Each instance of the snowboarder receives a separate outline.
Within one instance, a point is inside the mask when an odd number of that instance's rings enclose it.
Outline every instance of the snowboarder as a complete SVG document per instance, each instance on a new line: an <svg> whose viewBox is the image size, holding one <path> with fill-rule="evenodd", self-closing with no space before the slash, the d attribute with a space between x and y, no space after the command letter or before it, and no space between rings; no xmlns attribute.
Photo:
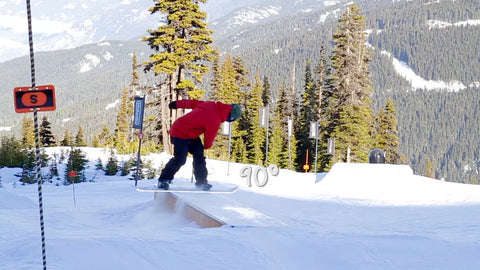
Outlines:
<svg viewBox="0 0 480 270"><path fill-rule="evenodd" d="M176 172L185 164L188 152L193 155L193 170L196 180L195 184L197 188L207 191L213 186L208 183L207 176L207 171L204 153L204 149L208 149L212 146L218 130L222 122L226 121L231 122L240 118L242 111L240 105L236 104L225 104L220 102L191 100L178 100L170 103L168 108L173 109L184 108L192 109L192 111L177 119L173 124L170 131L171 142L174 146L174 151L173 156L168 162L162 171L159 178L158 183L159 188L168 190ZM204 146L199 136L204 133Z"/></svg>

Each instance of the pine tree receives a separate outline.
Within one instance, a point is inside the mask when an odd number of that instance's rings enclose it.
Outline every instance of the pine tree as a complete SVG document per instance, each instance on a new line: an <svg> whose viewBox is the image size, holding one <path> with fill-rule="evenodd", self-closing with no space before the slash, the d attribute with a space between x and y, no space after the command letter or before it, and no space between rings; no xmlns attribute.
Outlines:
<svg viewBox="0 0 480 270"><path fill-rule="evenodd" d="M86 154L83 152L78 148L73 148L70 152L70 154L67 163L65 174L66 183L77 183L84 182L86 179L84 173L85 168L88 161L86 158ZM72 172L76 172L76 176L71 176L68 174Z"/></svg>
<svg viewBox="0 0 480 270"><path fill-rule="evenodd" d="M217 101L218 93L217 93L220 82L220 58L218 52L218 48L216 48L214 54L215 56L213 61L212 70L212 78L210 82L211 88L210 93L209 91L208 99L213 101Z"/></svg>
<svg viewBox="0 0 480 270"><path fill-rule="evenodd" d="M163 74L167 76L160 89L160 98L158 103L161 107L161 121L163 146L166 151L170 151L169 137L167 132L177 116L176 111L172 117L167 107L170 101L187 97L198 98L205 92L197 88L194 84L201 82L203 76L208 72L209 68L206 64L214 60L215 55L211 45L213 41L211 37L212 31L207 29L207 13L200 11L199 2L205 3L207 0L196 0L166 1L156 0L154 5L150 10L151 14L159 13L166 18L165 24L161 24L157 29L148 31L150 35L142 39L157 53L151 55L145 67L145 71L153 71L155 75Z"/></svg>
<svg viewBox="0 0 480 270"><path fill-rule="evenodd" d="M127 154L130 152L128 138L128 126L129 128L128 121L129 116L128 113L128 102L127 104L128 97L128 93L127 89L124 89L121 99L120 105L117 114L116 129L114 141L115 141L115 147L120 154Z"/></svg>
<svg viewBox="0 0 480 270"><path fill-rule="evenodd" d="M250 127L246 131L246 138L247 144L248 158L249 162L254 164L261 165L264 163L264 155L263 148L265 144L266 138L266 133L265 129L260 127L260 111L263 106L262 94L263 92L263 86L258 73L255 79L255 83L249 96L246 103L245 118L249 119Z"/></svg>
<svg viewBox="0 0 480 270"><path fill-rule="evenodd" d="M305 80L304 91L302 97L302 102L299 106L300 112L296 121L295 130L296 138L298 139L297 148L297 164L303 164L306 160L307 150L308 148L308 159L311 166L311 161L314 161L315 153L315 140L309 137L310 134L311 122L315 122L319 119L316 118L318 110L318 103L317 96L315 92L316 89L312 74L310 62L307 60L305 71ZM299 166L298 171L303 170Z"/></svg>
<svg viewBox="0 0 480 270"><path fill-rule="evenodd" d="M329 112L330 112L328 100L330 100L332 96L331 85L329 79L330 71L327 63L324 46L322 44L320 52L320 58L315 68L316 82L315 84L316 90L315 89L318 110L315 114L319 124L319 137L317 153L318 156L317 161L317 171L324 171L331 158L327 155L328 137L332 132L328 125Z"/></svg>
<svg viewBox="0 0 480 270"><path fill-rule="evenodd" d="M216 86L215 96L211 96L211 99L229 104L235 103L244 105L246 101L246 88L250 85L247 77L248 73L244 66L241 58L233 58L227 55L219 68ZM231 144L232 148L232 160L239 162L246 162L247 153L246 146L246 131L249 130L250 122L245 116L245 111L243 115L238 121L232 122L232 140ZM228 138L224 137L217 137L215 146L213 148L215 157L226 161L228 154Z"/></svg>
<svg viewBox="0 0 480 270"><path fill-rule="evenodd" d="M35 139L34 124L32 119L28 119L26 115L24 115L22 122L22 147L27 148L34 148L35 146Z"/></svg>
<svg viewBox="0 0 480 270"><path fill-rule="evenodd" d="M113 149L112 151L111 149L110 154L106 167L105 175L116 175L119 169L118 162L118 160Z"/></svg>
<svg viewBox="0 0 480 270"><path fill-rule="evenodd" d="M57 177L57 179L59 175L58 171L57 160L57 154L54 153L53 158L50 164L50 179L54 178L52 177Z"/></svg>
<svg viewBox="0 0 480 270"><path fill-rule="evenodd" d="M41 143L44 147L47 147L56 146L56 142L55 137L52 133L51 129L51 125L46 116L42 116L42 121L39 132Z"/></svg>
<svg viewBox="0 0 480 270"><path fill-rule="evenodd" d="M31 184L35 183L37 182L36 175L36 159L35 150L31 149L26 150L22 151L24 154L23 153L24 158L21 165L22 169L22 176L20 180L22 183Z"/></svg>
<svg viewBox="0 0 480 270"><path fill-rule="evenodd" d="M134 53L132 57L132 80L130 84L130 96L134 96L135 95L135 91L138 90L140 84L139 81L140 79L139 74L137 70L139 66L138 63L138 58L136 53Z"/></svg>
<svg viewBox="0 0 480 270"><path fill-rule="evenodd" d="M354 4L347 8L347 11L340 17L338 29L334 33L333 41L335 46L331 57L333 70L331 77L334 92L328 101L331 104L329 113L330 117L328 125L332 129L330 134L326 134L328 138L336 138L336 153L335 160L347 160L347 149L351 148L351 161L358 162L367 162L369 150L372 145L373 114L370 107L371 102L370 97L373 91L369 77L368 65L370 61L370 57L371 53L366 46L366 26L365 17L361 15L358 6Z"/></svg>
<svg viewBox="0 0 480 270"><path fill-rule="evenodd" d="M101 159L100 156L97 160L97 161L95 165L95 170L104 170L103 164Z"/></svg>
<svg viewBox="0 0 480 270"><path fill-rule="evenodd" d="M104 125L104 126L101 133L96 136L98 142L98 146L96 147L106 147L104 148L114 147L114 144L112 136L110 134L110 130L109 130L107 125Z"/></svg>
<svg viewBox="0 0 480 270"><path fill-rule="evenodd" d="M294 113L292 109L293 105L292 106L293 101L291 98L291 91L287 91L284 85L280 86L280 93L279 100L277 104L277 112L282 129L282 134L284 139L283 143L282 152L281 158L277 166L281 168L287 168L291 170L295 169L297 165L296 159L297 147L297 140L295 134L293 130L289 131L288 123L291 122L292 124L291 130L293 127L293 115Z"/></svg>
<svg viewBox="0 0 480 270"><path fill-rule="evenodd" d="M385 108L380 111L377 120L377 124L375 138L375 147L381 149L385 152L386 156L386 162L395 164L400 162L400 155L398 151L399 144L399 140L397 128L397 121L395 105L393 101L389 98L386 103Z"/></svg>
<svg viewBox="0 0 480 270"><path fill-rule="evenodd" d="M69 133L69 132L68 128L65 128L64 134L64 138L61 142L61 146L72 146L72 139Z"/></svg>
<svg viewBox="0 0 480 270"><path fill-rule="evenodd" d="M278 105L274 111L273 117L270 122L271 123L270 128L271 132L270 133L269 142L268 163L270 163L265 165L274 164L278 166L278 167L282 167L286 162L283 160L284 156L283 150L285 143L285 138L282 125L285 125L282 122L282 116Z"/></svg>
<svg viewBox="0 0 480 270"><path fill-rule="evenodd" d="M433 163L431 159L429 158L428 158L424 168L424 172L423 175L430 178L435 178L435 172Z"/></svg>
<svg viewBox="0 0 480 270"><path fill-rule="evenodd" d="M83 147L87 146L85 139L83 128L81 125L79 125L77 135L76 133L75 140L75 146L78 147Z"/></svg>
<svg viewBox="0 0 480 270"><path fill-rule="evenodd" d="M227 54L219 70L216 84L216 95L211 97L214 99L228 104L235 103L241 103L245 97L246 89L249 85L249 82L247 77L249 73L244 66L241 58L233 58Z"/></svg>
<svg viewBox="0 0 480 270"><path fill-rule="evenodd" d="M132 126L134 107L135 96L136 96L143 91L145 91L144 95L146 95L152 87L144 87L140 86L140 78L139 74L137 70L140 66L138 63L138 59L136 54L134 52L132 59L132 70L130 88L127 95L126 100L126 126L128 132L128 127ZM133 132L128 133L127 131L126 135L127 141L131 142L135 139ZM151 134L151 131L146 132Z"/></svg>
<svg viewBox="0 0 480 270"><path fill-rule="evenodd" d="M315 87L316 87L315 91L316 105L317 111L315 112L317 120L321 120L322 112L323 111L322 107L324 106L323 101L324 97L323 93L326 86L327 88L327 81L326 77L328 76L328 71L325 53L324 45L322 44L320 51L320 59L317 64L315 68L314 72L316 76Z"/></svg>
<svg viewBox="0 0 480 270"><path fill-rule="evenodd" d="M267 76L264 76L263 83L263 90L262 94L263 106L267 106L267 105L271 104L273 97L272 98L271 86L269 80Z"/></svg>
<svg viewBox="0 0 480 270"><path fill-rule="evenodd" d="M337 146L336 151L338 159L345 161L347 160L347 148L350 148L351 152L350 158L351 162L367 162L370 149L371 151L372 140L370 133L372 126L370 123L370 119L372 119L372 115L370 107L350 104L342 107L339 115L338 124L335 128L334 132Z"/></svg>
<svg viewBox="0 0 480 270"><path fill-rule="evenodd" d="M26 157L26 152L23 147L21 141L16 139L13 137L2 137L0 143L0 166L13 167L22 167L22 163Z"/></svg>

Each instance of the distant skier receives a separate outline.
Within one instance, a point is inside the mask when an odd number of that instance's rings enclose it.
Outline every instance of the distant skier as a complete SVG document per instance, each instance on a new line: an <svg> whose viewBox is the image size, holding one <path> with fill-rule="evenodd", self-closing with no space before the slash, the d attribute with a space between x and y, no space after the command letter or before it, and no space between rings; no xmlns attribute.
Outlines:
<svg viewBox="0 0 480 270"><path fill-rule="evenodd" d="M242 113L240 105L236 104L225 104L220 102L191 100L178 100L170 103L168 108L173 109L184 108L192 109L192 111L177 119L173 124L170 131L171 141L174 146L174 155L168 162L162 171L158 181L159 188L168 190L176 172L186 163L187 153L193 154L193 169L196 181L195 185L198 188L207 191L213 186L208 183L207 176L207 171L204 150L211 147L216 136L221 123L225 121L231 122L240 118ZM204 146L199 136L204 133Z"/></svg>

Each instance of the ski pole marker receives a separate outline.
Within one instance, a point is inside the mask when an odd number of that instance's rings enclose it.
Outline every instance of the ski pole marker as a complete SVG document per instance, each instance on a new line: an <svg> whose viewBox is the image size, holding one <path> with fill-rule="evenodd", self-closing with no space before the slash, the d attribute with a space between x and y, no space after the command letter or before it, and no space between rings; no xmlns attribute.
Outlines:
<svg viewBox="0 0 480 270"><path fill-rule="evenodd" d="M55 90L53 85L42 85L44 86L30 87L18 87L14 88L14 93L15 111L18 113L22 113L31 112L36 109L40 111L53 111L56 109L55 96Z"/></svg>

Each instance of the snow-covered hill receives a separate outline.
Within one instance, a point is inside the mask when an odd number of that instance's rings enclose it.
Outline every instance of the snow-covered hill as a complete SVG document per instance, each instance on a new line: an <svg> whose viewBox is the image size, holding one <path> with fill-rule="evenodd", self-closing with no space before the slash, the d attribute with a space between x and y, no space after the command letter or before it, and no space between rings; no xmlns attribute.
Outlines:
<svg viewBox="0 0 480 270"><path fill-rule="evenodd" d="M90 182L69 186L45 183L43 187L47 264L49 269L274 269L478 269L477 250L480 246L480 217L478 210L480 203L480 186L448 183L413 175L409 166L374 164L336 164L329 174L297 173L281 169L279 176L269 176L265 187L248 186L246 178L240 177L240 170L250 165L232 164L211 160L207 160L211 180L240 184L240 190L233 194L200 194L210 205L229 203L249 218L256 219L255 213L262 213L278 221L277 226L225 226L217 228L203 229L179 215L170 212L158 201L154 201L151 193L136 192L127 177L105 176L93 169L98 157L105 162L109 151L85 148L91 163L86 175ZM22 186L13 174L20 169L1 168L0 173L3 187L0 192L0 270L41 268L42 262L36 185ZM158 167L170 157L163 154L146 156ZM191 159L176 176L191 179ZM152 185L154 180L141 180L139 185ZM60 149L48 149L50 154Z"/></svg>

